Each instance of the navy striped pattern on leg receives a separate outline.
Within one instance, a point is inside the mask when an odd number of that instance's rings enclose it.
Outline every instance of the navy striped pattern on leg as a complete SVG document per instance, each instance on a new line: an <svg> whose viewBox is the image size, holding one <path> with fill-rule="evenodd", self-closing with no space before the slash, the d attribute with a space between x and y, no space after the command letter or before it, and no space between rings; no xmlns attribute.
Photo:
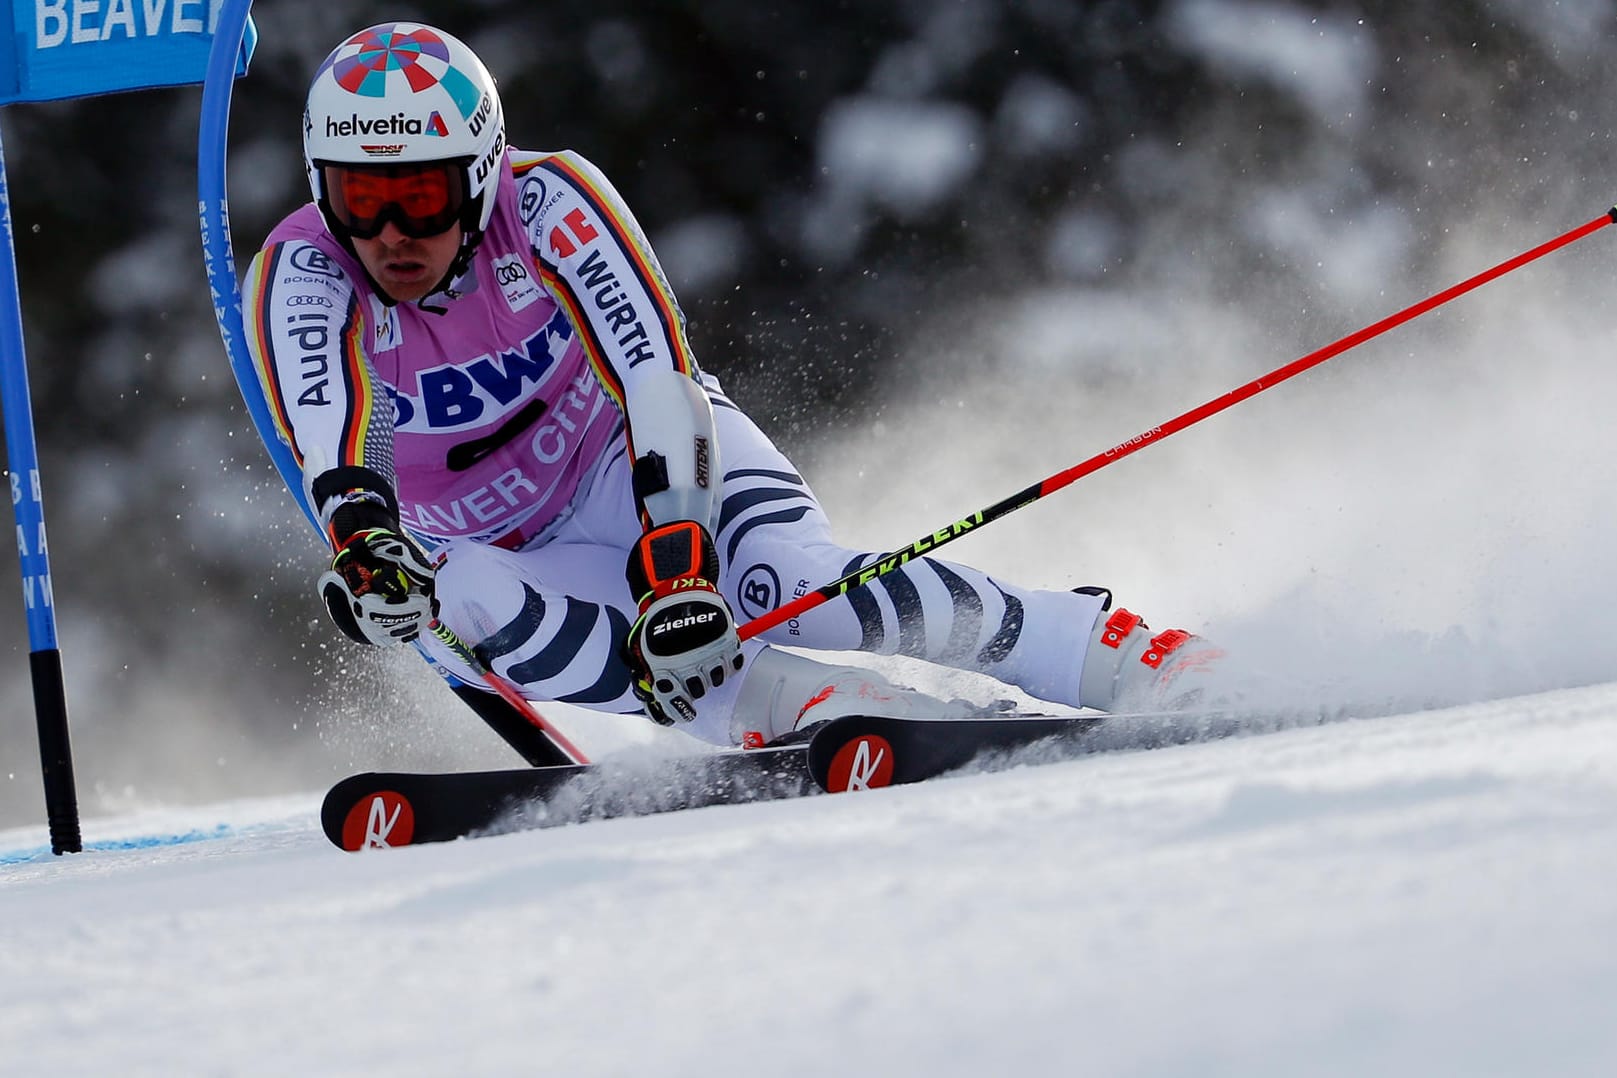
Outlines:
<svg viewBox="0 0 1617 1078"><path fill-rule="evenodd" d="M614 609L566 596L560 626L549 641L528 657L510 664L502 673L521 686L537 686L550 699L584 706L604 704L620 699L629 689L632 674L622 658L622 645L631 626L625 616ZM476 646L475 652L482 662L493 670L500 659L523 651L541 633L549 608L543 597L524 582L524 604L516 618ZM575 684L581 679L580 667L596 665L580 663L582 653L604 619L609 639L608 657L591 684L581 689L560 693L545 690L544 686L553 680Z"/></svg>

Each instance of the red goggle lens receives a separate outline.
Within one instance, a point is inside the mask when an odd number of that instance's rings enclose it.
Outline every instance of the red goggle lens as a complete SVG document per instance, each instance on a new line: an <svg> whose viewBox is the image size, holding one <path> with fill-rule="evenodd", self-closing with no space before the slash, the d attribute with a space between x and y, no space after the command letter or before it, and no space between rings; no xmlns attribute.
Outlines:
<svg viewBox="0 0 1617 1078"><path fill-rule="evenodd" d="M369 239L378 236L387 222L392 220L407 237L426 238L443 233L459 220L465 197L462 169L448 163L372 166L325 166L324 171L328 202L336 220L352 238Z"/></svg>

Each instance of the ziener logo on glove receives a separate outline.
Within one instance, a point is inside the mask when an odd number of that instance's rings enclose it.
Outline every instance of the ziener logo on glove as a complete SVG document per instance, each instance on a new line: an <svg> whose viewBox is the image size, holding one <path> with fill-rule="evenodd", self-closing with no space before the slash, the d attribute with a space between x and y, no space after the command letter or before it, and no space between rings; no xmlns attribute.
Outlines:
<svg viewBox="0 0 1617 1078"><path fill-rule="evenodd" d="M710 611L705 613L694 613L681 617L659 622L651 627L651 635L658 635L670 631L693 627L713 620L719 617L719 613Z"/></svg>

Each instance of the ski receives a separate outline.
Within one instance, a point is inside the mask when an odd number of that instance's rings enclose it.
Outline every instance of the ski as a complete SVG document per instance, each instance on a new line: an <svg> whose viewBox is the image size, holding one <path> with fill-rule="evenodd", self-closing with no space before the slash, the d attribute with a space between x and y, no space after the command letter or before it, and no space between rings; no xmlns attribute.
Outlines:
<svg viewBox="0 0 1617 1078"><path fill-rule="evenodd" d="M1081 751L1085 736L1110 719L1100 714L1066 716L1015 716L946 720L909 719L873 716L846 716L832 720L816 730L809 744L807 765L817 787L830 792L847 792L922 781L955 770L982 758L1015 759L1016 752L1038 745L1049 749L1038 754L1039 763Z"/></svg>
<svg viewBox="0 0 1617 1078"><path fill-rule="evenodd" d="M766 800L818 792L806 768L806 742L781 747L719 752L702 756L455 773L363 773L341 780L326 794L321 813L323 831L336 846L349 851L447 841L480 834L530 829L629 815L644 815L710 805Z"/></svg>
<svg viewBox="0 0 1617 1078"><path fill-rule="evenodd" d="M1230 717L1163 714L1089 715L1014 715L946 720L905 719L859 715L836 718L795 736L793 743L670 759L646 759L462 773L364 773L340 781L326 794L321 823L330 841L346 850L401 846L610 818L919 782L975 763L984 767L1051 762L1102 749L1145 749L1227 735L1238 727Z"/></svg>

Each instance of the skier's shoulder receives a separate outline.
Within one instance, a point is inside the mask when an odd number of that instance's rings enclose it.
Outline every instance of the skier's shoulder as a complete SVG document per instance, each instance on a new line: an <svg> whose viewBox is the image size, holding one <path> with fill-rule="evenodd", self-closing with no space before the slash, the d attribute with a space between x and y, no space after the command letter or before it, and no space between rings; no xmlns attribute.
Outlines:
<svg viewBox="0 0 1617 1078"><path fill-rule="evenodd" d="M529 176L537 170L555 173L568 170L598 174L600 170L582 154L570 149L548 150L529 150L512 147L507 151L507 159L512 175L520 180Z"/></svg>
<svg viewBox="0 0 1617 1078"><path fill-rule="evenodd" d="M528 227L561 204L572 207L582 204L620 206L621 198L604 172L585 156L573 150L530 151L512 148L508 157L520 222Z"/></svg>
<svg viewBox="0 0 1617 1078"><path fill-rule="evenodd" d="M329 233L317 207L311 202L283 218L270 232L256 258L263 285L273 288L284 286L293 291L304 291L311 287L327 291L348 292L363 284L364 277L355 259Z"/></svg>

